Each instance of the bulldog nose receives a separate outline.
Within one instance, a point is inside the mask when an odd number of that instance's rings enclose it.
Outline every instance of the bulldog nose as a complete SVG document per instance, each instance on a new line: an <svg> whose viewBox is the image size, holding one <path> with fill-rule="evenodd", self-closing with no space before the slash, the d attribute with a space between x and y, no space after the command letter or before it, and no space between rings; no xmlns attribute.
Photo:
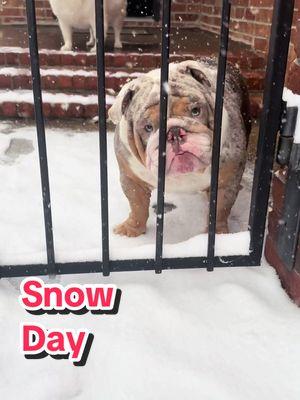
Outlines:
<svg viewBox="0 0 300 400"><path fill-rule="evenodd" d="M186 134L186 132L183 128L176 126L174 126L170 128L168 132L168 141L170 142L174 142L178 141L180 143Z"/></svg>
<svg viewBox="0 0 300 400"><path fill-rule="evenodd" d="M168 141L172 146L174 151L176 155L177 154L182 152L180 145L184 142L184 137L186 136L186 132L183 128L176 126L169 128L167 139Z"/></svg>

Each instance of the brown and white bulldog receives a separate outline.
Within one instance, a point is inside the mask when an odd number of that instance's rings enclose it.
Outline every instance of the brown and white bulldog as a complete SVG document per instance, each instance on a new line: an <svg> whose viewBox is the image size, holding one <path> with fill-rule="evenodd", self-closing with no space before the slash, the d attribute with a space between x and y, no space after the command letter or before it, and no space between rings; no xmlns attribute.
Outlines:
<svg viewBox="0 0 300 400"><path fill-rule="evenodd" d="M170 64L169 83L166 87L169 94L166 153L166 191L192 193L205 191L209 195L210 183L211 159L214 124L214 110L216 90L217 63L215 59L202 59L198 61L188 61ZM131 211L127 220L114 229L115 233L128 236L137 236L146 232L146 225L149 215L150 192L157 187L160 99L160 70L154 70L126 84L121 90L109 112L109 117L117 126L115 137L115 150L120 170L120 177L122 188L129 202ZM224 102L221 145L219 184L217 211L217 233L228 233L227 220L238 193L245 165L247 137L251 128L248 92L238 71L229 64L227 68Z"/></svg>

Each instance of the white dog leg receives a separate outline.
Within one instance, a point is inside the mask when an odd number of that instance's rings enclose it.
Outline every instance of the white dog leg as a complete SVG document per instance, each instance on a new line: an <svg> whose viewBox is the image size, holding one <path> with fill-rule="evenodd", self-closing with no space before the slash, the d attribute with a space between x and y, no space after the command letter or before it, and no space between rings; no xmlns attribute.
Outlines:
<svg viewBox="0 0 300 400"><path fill-rule="evenodd" d="M59 23L63 37L64 41L64 45L61 48L62 51L68 51L72 50L72 27L64 22L60 20Z"/></svg>
<svg viewBox="0 0 300 400"><path fill-rule="evenodd" d="M107 27L108 28L106 23L104 20L104 42L106 39L107 31ZM90 51L92 52L96 52L96 40L95 40L95 44L91 49ZM93 25L93 29L92 27L94 33L94 37L96 38L96 29L95 25Z"/></svg>
<svg viewBox="0 0 300 400"><path fill-rule="evenodd" d="M93 29L94 28L90 27L90 36L89 41L85 44L89 47L90 46L94 46L95 44L95 38L94 34Z"/></svg>
<svg viewBox="0 0 300 400"><path fill-rule="evenodd" d="M123 15L121 18L117 18L113 25L115 38L114 44L114 48L118 48L120 49L122 48L122 44L120 36L121 34L123 23Z"/></svg>

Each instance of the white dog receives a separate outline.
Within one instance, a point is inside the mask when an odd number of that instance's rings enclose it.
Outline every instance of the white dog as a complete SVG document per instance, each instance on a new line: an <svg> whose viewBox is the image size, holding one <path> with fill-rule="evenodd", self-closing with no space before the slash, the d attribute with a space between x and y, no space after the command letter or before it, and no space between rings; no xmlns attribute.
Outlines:
<svg viewBox="0 0 300 400"><path fill-rule="evenodd" d="M60 49L67 51L72 49L72 32L73 28L78 29L90 29L90 38L86 46L93 46L91 51L96 51L95 36L96 38L95 10L95 0L49 0L53 12L58 19L60 28L64 39L64 44ZM120 38L124 17L126 14L126 0L104 0L104 33L105 37L109 26L113 26L115 37L114 48L122 48L122 44Z"/></svg>

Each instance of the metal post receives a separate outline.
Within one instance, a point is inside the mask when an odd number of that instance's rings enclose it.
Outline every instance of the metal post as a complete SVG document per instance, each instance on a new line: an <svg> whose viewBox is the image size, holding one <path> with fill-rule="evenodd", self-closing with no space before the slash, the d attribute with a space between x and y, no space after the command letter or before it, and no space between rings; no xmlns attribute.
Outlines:
<svg viewBox="0 0 300 400"><path fill-rule="evenodd" d="M101 187L101 210L102 232L102 253L103 273L104 277L110 275L109 258L109 230L108 207L108 187L107 164L107 138L106 115L106 98L105 83L105 50L104 29L103 6L103 0L95 0L96 30L97 52L97 65L98 87L98 98L99 132L100 154L100 165Z"/></svg>
<svg viewBox="0 0 300 400"><path fill-rule="evenodd" d="M263 110L261 116L256 161L253 185L250 212L249 224L251 235L250 251L252 252L252 256L259 266L261 261L269 196L277 134L281 123L282 103L282 95L285 77L294 7L294 0L275 0L267 66L267 73L265 83Z"/></svg>
<svg viewBox="0 0 300 400"><path fill-rule="evenodd" d="M209 217L208 236L208 265L207 270L212 272L214 267L215 245L216 226L217 212L218 185L220 150L222 128L223 106L224 101L225 79L226 72L229 28L231 4L231 0L224 0L223 3L220 42L218 65L216 93L214 119L214 130L212 154L211 178L210 191Z"/></svg>
<svg viewBox="0 0 300 400"><path fill-rule="evenodd" d="M169 56L170 34L170 24L171 0L163 0L162 34L161 64L160 91L160 115L159 138L159 152L158 175L157 211L156 249L155 262L156 260L156 273L160 273L162 269L163 233L164 223L164 202L165 180L166 146L167 115L168 111L168 89L169 67Z"/></svg>
<svg viewBox="0 0 300 400"><path fill-rule="evenodd" d="M55 259L53 235L51 205L47 155L44 120L42 105L41 81L40 74L39 58L36 23L35 0L26 0L26 6L27 20L29 44L31 67L35 114L39 156L41 181L43 201L45 231L47 252L48 272L49 275L56 275Z"/></svg>

